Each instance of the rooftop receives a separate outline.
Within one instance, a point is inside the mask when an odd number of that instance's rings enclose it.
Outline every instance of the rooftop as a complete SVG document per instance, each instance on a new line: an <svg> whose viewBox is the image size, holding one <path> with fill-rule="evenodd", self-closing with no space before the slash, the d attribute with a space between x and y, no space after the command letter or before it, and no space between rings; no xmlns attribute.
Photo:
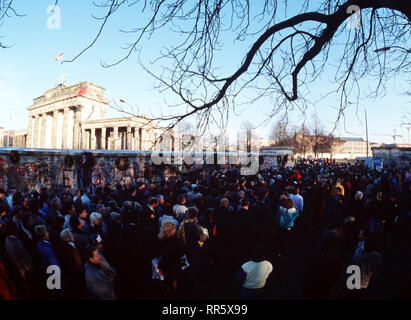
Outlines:
<svg viewBox="0 0 411 320"><path fill-rule="evenodd" d="M361 138L351 137L341 137L341 140L346 141L365 141Z"/></svg>

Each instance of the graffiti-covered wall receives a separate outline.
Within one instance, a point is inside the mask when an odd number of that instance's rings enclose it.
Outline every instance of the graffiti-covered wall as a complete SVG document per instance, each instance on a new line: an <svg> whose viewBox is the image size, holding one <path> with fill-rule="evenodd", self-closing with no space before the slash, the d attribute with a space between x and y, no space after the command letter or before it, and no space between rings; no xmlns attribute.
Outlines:
<svg viewBox="0 0 411 320"><path fill-rule="evenodd" d="M50 150L16 149L0 148L0 187L11 189L16 189L24 191L41 188L42 186L55 188L56 190L80 188L84 188L92 184L95 186L103 186L108 183L113 185L120 184L129 185L133 184L140 178L144 176L144 172L150 163L150 157L149 153L141 152L112 152L108 151L98 152L91 152L63 150Z"/></svg>
<svg viewBox="0 0 411 320"><path fill-rule="evenodd" d="M164 165L152 160L152 154L147 151L126 151L100 150L88 152L81 150L57 150L14 148L0 148L0 187L11 190L16 189L20 191L30 191L34 189L38 190L42 187L52 188L56 191L71 190L78 188L87 189L91 186L105 186L106 184L115 185L119 184L129 186L137 183L140 178L150 178L152 182L160 181L164 178L183 174L187 172L205 168L205 164L194 164L185 159L177 167L174 159L171 164L166 161ZM253 160L257 161L257 170L248 174L254 175L258 172L258 168L274 170L277 166L278 152L265 153L261 153ZM229 167L228 162L221 162L217 161L215 165L207 165L205 172L218 168L223 170ZM185 155L189 158L191 153ZM173 157L178 154L173 152Z"/></svg>

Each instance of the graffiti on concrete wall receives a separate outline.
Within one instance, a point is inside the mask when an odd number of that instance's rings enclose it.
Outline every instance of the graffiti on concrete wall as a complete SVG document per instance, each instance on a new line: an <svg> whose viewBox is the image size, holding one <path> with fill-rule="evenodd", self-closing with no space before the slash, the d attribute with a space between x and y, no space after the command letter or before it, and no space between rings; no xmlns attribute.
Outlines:
<svg viewBox="0 0 411 320"><path fill-rule="evenodd" d="M31 189L35 188L39 188L42 186L50 186L54 181L51 169L50 163L45 159L30 159L24 158L20 163L16 164L8 164L7 173L7 178L8 188L15 188L21 190Z"/></svg>
<svg viewBox="0 0 411 320"><path fill-rule="evenodd" d="M96 164L93 169L92 167L91 174L91 181L93 185L93 186L98 187L96 186L104 187L107 183L111 183L109 171L108 172L106 165L106 161L103 159L101 159L96 162Z"/></svg>
<svg viewBox="0 0 411 320"><path fill-rule="evenodd" d="M7 169L8 161L5 159L0 157L0 187L2 188L6 188L8 187L7 178Z"/></svg>
<svg viewBox="0 0 411 320"><path fill-rule="evenodd" d="M57 189L73 189L75 186L75 180L76 182L74 170L72 167L69 167L63 163L61 164L60 164L58 172L56 177L56 181Z"/></svg>

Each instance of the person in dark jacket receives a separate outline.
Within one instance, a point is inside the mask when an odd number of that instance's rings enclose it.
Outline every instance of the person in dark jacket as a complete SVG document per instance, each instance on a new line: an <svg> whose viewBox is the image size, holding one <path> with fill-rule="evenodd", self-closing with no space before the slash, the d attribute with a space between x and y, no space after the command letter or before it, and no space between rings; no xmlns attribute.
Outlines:
<svg viewBox="0 0 411 320"><path fill-rule="evenodd" d="M45 271L49 266L54 265L60 266L59 262L55 253L52 245L49 241L49 234L46 227L43 225L36 225L34 229L35 233L39 240L37 244L37 249L40 256L43 267Z"/></svg>
<svg viewBox="0 0 411 320"><path fill-rule="evenodd" d="M190 265L189 269L187 282L192 284L191 288L194 289L196 285L195 281L197 277L197 275L199 264L202 244L207 240L207 235L203 231L202 227L198 223L198 210L194 207L190 207L187 212L188 214L188 219L183 220L179 228L177 236L183 243L188 262Z"/></svg>
<svg viewBox="0 0 411 320"><path fill-rule="evenodd" d="M96 300L116 300L116 296L115 294L110 280L100 265L101 257L99 253L96 248L90 247L86 249L86 258L87 260L84 267L85 273L85 278L90 298Z"/></svg>
<svg viewBox="0 0 411 320"><path fill-rule="evenodd" d="M75 244L75 239L73 233L68 229L64 229L60 234L60 238L62 242L60 249L60 253L59 258L61 263L62 271L62 276L63 288L66 298L71 299L81 299L86 297L86 288L84 280L84 276L83 263L80 251L78 249Z"/></svg>
<svg viewBox="0 0 411 320"><path fill-rule="evenodd" d="M175 236L176 230L175 225L176 224L170 221L167 221L162 224L161 229L159 235L159 241L158 254L161 258L159 265L165 276L165 280L163 288L164 297L170 297L170 295L176 292L181 276L181 258L183 257L184 253L183 247L181 243Z"/></svg>
<svg viewBox="0 0 411 320"><path fill-rule="evenodd" d="M50 266L61 268L61 266L55 253L53 246L49 240L49 233L45 225L36 225L34 228L35 235L39 240L37 244L37 251L39 256L41 267L40 277L40 281L42 284L41 289L43 294L47 297L49 297L61 294L61 290L50 290L46 287L47 281L49 275L48 270Z"/></svg>

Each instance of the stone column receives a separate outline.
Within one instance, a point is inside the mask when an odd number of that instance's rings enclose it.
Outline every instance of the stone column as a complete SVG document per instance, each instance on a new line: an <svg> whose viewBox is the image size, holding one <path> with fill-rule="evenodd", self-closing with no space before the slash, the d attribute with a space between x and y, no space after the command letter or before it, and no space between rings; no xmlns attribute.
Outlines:
<svg viewBox="0 0 411 320"><path fill-rule="evenodd" d="M130 150L132 150L132 142L131 144L132 140L132 131L130 126L127 126L127 132L126 136L127 148L125 149Z"/></svg>
<svg viewBox="0 0 411 320"><path fill-rule="evenodd" d="M81 117L80 119L81 113L81 106L79 106L74 108L74 119L73 138L73 149L79 149L80 147L79 143L80 127Z"/></svg>
<svg viewBox="0 0 411 320"><path fill-rule="evenodd" d="M130 129L132 130L130 137L131 150L136 150L135 143L135 128Z"/></svg>
<svg viewBox="0 0 411 320"><path fill-rule="evenodd" d="M87 133L83 126L81 129L81 145L80 143L81 149L88 149L87 146Z"/></svg>
<svg viewBox="0 0 411 320"><path fill-rule="evenodd" d="M144 128L141 128L141 150L146 150L146 133Z"/></svg>
<svg viewBox="0 0 411 320"><path fill-rule="evenodd" d="M103 127L101 129L101 149L106 149L106 129L107 128Z"/></svg>
<svg viewBox="0 0 411 320"><path fill-rule="evenodd" d="M33 122L33 118L30 113L29 116L29 120L27 134L26 146L27 148L31 148L32 146L32 138Z"/></svg>
<svg viewBox="0 0 411 320"><path fill-rule="evenodd" d="M114 129L113 136L114 145L113 149L115 150L119 150L120 149L119 146L120 139L119 138L118 131L118 127L117 127L112 128Z"/></svg>
<svg viewBox="0 0 411 320"><path fill-rule="evenodd" d="M56 110L52 113L53 115L53 120L51 142L51 147L54 149L58 148L57 147L57 137L58 133L57 133L59 129L58 126L58 110Z"/></svg>
<svg viewBox="0 0 411 320"><path fill-rule="evenodd" d="M95 130L96 132L95 128L92 128L91 131L91 149L94 150L96 149L96 134Z"/></svg>
<svg viewBox="0 0 411 320"><path fill-rule="evenodd" d="M41 123L40 146L38 147L43 148L45 148L45 142L47 126L46 127L47 115L46 113L43 113L41 119Z"/></svg>
<svg viewBox="0 0 411 320"><path fill-rule="evenodd" d="M71 130L71 128L68 128L69 114L70 110L68 108L63 110L63 121L62 140L62 149L66 149L68 144L68 130Z"/></svg>
<svg viewBox="0 0 411 320"><path fill-rule="evenodd" d="M37 148L38 146L38 137L39 119L39 115L35 115L34 118L34 126L32 140L32 146L33 148Z"/></svg>
<svg viewBox="0 0 411 320"><path fill-rule="evenodd" d="M86 149L90 149L90 131L86 130L83 132L85 132L84 135L84 148Z"/></svg>
<svg viewBox="0 0 411 320"><path fill-rule="evenodd" d="M140 150L140 142L139 144L140 139L139 134L139 130L136 126L135 128L135 133L134 137L135 143L134 150Z"/></svg>

